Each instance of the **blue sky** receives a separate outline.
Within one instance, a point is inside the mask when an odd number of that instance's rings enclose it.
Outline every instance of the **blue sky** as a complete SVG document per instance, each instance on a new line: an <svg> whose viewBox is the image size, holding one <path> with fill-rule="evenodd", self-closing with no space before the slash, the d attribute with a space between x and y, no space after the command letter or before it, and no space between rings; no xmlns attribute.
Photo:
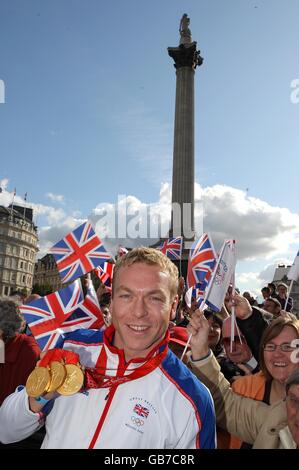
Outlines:
<svg viewBox="0 0 299 470"><path fill-rule="evenodd" d="M28 202L53 209L41 210L36 223L55 232L55 227L68 225L69 218L86 218L99 203L116 203L119 194L130 195L147 205L161 200L161 185L171 182L175 87L175 71L166 47L179 45L179 20L185 11L191 19L190 28L204 59L203 65L196 70L195 136L196 181L203 188L214 188L214 197L220 185L235 189L224 194L249 204L248 221L249 228L255 215L261 218L255 235L263 247L266 239L275 239L276 247L243 254L239 264L242 273L257 273L276 260L291 259L297 250L298 232L298 213L299 103L291 103L292 81L299 78L299 53L298 30L299 4L297 0L157 0L111 0L107 2L99 0L2 0L0 10L0 78L5 84L5 103L0 105L0 180L7 196L15 186L20 197L28 191ZM234 233L234 213L230 211L231 229ZM285 219L289 220L290 232L282 227ZM242 224L248 223L243 216Z"/></svg>

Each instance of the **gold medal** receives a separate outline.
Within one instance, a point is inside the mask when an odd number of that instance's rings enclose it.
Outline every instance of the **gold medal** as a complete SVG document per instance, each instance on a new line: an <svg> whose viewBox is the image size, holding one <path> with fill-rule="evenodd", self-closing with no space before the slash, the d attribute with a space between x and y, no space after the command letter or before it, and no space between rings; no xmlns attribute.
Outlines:
<svg viewBox="0 0 299 470"><path fill-rule="evenodd" d="M50 383L50 375L49 370L45 367L36 367L31 373L28 378L26 384L26 389L28 396L33 397L37 397L45 393Z"/></svg>
<svg viewBox="0 0 299 470"><path fill-rule="evenodd" d="M84 381L84 375L81 369L77 365L73 364L67 364L63 367L65 367L66 371L67 374L63 384L57 389L57 392L62 395L69 396L67 395L72 395L76 393L82 388Z"/></svg>
<svg viewBox="0 0 299 470"><path fill-rule="evenodd" d="M55 361L54 361L50 363L50 383L47 389L47 393L56 391L63 383L66 377L66 371L64 366L61 362Z"/></svg>

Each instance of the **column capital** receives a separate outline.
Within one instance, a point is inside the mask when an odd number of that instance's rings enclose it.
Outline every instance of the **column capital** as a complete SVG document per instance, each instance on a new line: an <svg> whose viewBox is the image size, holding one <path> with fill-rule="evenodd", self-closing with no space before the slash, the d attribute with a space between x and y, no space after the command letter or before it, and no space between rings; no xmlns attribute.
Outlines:
<svg viewBox="0 0 299 470"><path fill-rule="evenodd" d="M190 67L194 69L199 66L203 63L203 59L200 55L200 50L196 51L197 42L193 42L187 45L181 44L177 47L168 47L168 53L170 57L175 61L174 66L177 70L182 67Z"/></svg>

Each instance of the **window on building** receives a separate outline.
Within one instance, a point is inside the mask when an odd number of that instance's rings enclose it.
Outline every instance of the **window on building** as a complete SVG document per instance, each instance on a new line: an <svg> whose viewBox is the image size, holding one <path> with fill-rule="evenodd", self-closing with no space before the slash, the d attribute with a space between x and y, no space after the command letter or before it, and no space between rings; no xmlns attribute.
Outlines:
<svg viewBox="0 0 299 470"><path fill-rule="evenodd" d="M26 277L24 274L22 277L22 282L25 283L26 281Z"/></svg>
<svg viewBox="0 0 299 470"><path fill-rule="evenodd" d="M9 295L9 290L11 289L7 286L5 286L4 290L4 294L7 295Z"/></svg>

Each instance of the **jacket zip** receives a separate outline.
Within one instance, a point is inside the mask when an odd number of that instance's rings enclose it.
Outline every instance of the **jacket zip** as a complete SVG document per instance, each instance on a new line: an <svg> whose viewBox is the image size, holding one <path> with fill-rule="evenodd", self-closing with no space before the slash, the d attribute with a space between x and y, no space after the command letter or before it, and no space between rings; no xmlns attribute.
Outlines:
<svg viewBox="0 0 299 470"><path fill-rule="evenodd" d="M109 410L111 404L115 393L117 388L117 384L116 386L112 387L105 398L106 402L104 409L99 422L96 429L88 448L93 449L96 442L99 436L101 430L103 426L104 422Z"/></svg>

